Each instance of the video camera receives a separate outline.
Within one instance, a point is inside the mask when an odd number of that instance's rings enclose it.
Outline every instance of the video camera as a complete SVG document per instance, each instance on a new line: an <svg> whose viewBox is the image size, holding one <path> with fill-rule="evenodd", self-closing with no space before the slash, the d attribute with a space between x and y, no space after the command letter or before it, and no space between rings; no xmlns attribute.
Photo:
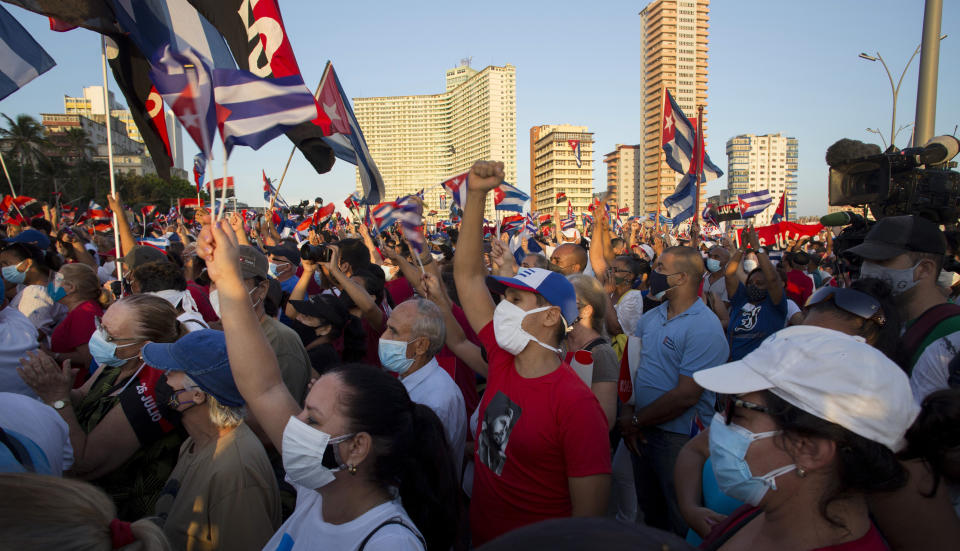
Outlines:
<svg viewBox="0 0 960 551"><path fill-rule="evenodd" d="M910 214L923 216L939 224L955 225L960 217L960 173L949 169L957 165L950 160L960 151L960 140L953 136L939 136L930 140L925 146L900 150L893 147L881 153L879 147L843 138L828 148L825 158L829 166L829 206L868 205L875 218Z"/></svg>

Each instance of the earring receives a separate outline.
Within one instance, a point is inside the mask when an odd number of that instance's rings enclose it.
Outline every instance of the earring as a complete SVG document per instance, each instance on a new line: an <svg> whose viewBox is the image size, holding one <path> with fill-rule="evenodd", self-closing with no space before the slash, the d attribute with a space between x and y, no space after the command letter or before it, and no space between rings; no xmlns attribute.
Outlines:
<svg viewBox="0 0 960 551"><path fill-rule="evenodd" d="M797 469L797 474L799 478L805 478L807 474L807 471L802 467L798 466Z"/></svg>
<svg viewBox="0 0 960 551"><path fill-rule="evenodd" d="M351 475L356 475L358 471L358 466L356 465L348 465L348 470Z"/></svg>

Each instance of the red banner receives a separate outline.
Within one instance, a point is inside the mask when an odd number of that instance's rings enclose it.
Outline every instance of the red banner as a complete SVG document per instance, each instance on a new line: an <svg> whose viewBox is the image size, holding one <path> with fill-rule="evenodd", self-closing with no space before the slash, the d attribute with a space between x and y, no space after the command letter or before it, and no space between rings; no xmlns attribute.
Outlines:
<svg viewBox="0 0 960 551"><path fill-rule="evenodd" d="M811 224L807 225L788 222L780 222L780 223L767 226L763 226L755 228L760 246L767 247L773 247L784 249L788 248L788 240L798 240L804 237L816 235L824 228L821 224ZM742 229L736 231L738 240L741 241Z"/></svg>
<svg viewBox="0 0 960 551"><path fill-rule="evenodd" d="M180 208L193 207L197 207L201 206L200 200L196 198L179 198L178 201L178 207Z"/></svg>

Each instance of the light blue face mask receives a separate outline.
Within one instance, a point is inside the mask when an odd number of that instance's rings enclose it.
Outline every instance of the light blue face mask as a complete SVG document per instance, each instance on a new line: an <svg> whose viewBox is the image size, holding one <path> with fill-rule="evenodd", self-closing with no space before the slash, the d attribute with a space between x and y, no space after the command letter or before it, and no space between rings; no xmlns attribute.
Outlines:
<svg viewBox="0 0 960 551"><path fill-rule="evenodd" d="M712 273L719 271L721 267L720 261L716 259L712 258L706 258L706 268Z"/></svg>
<svg viewBox="0 0 960 551"><path fill-rule="evenodd" d="M63 287L58 285L53 281L48 283L46 290L51 299L55 303L64 298L67 293Z"/></svg>
<svg viewBox="0 0 960 551"><path fill-rule="evenodd" d="M382 365L388 371L402 375L411 367L414 360L406 357L406 351L407 347L413 340L409 342L398 341L380 338L378 348L378 354Z"/></svg>
<svg viewBox="0 0 960 551"><path fill-rule="evenodd" d="M758 433L753 433L746 429L735 424L726 425L723 415L716 413L710 426L709 435L709 449L715 477L720 490L726 495L757 507L770 488L777 490L775 478L797 469L795 464L784 466L758 477L753 476L745 456L750 445L755 441L775 436L782 431L773 431Z"/></svg>
<svg viewBox="0 0 960 551"><path fill-rule="evenodd" d="M26 272L19 271L18 268L23 262L15 265L6 266L2 268L2 276L5 281L15 284L21 284L25 281Z"/></svg>
<svg viewBox="0 0 960 551"><path fill-rule="evenodd" d="M131 358L118 358L116 354L117 349L135 345L139 343L131 343L122 345L118 345L107 341L103 334L103 330L99 329L92 334L88 342L89 352L99 365L104 365L112 367L118 367L123 365L128 362Z"/></svg>

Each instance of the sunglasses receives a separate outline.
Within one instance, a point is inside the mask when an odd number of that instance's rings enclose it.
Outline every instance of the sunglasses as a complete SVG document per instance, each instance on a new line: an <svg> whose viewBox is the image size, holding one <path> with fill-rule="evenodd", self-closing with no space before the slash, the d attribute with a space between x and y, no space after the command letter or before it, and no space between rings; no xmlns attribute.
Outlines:
<svg viewBox="0 0 960 551"><path fill-rule="evenodd" d="M725 425L730 425L732 421L735 408L738 407L767 414L770 410L765 406L751 402L745 401L738 398L730 398L725 401L723 414Z"/></svg>
<svg viewBox="0 0 960 551"><path fill-rule="evenodd" d="M813 293L807 301L804 307L808 308L831 299L838 308L867 320L872 320L880 326L885 325L886 320L879 301L870 295L854 289L825 286Z"/></svg>

